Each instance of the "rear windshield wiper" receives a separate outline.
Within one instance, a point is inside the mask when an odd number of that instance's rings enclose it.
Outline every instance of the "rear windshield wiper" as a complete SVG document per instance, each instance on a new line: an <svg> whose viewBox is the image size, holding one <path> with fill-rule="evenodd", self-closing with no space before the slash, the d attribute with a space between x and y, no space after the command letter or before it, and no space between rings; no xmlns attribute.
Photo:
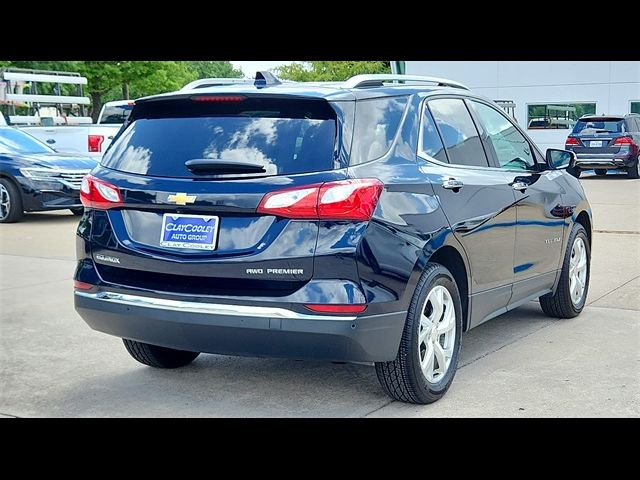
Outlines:
<svg viewBox="0 0 640 480"><path fill-rule="evenodd" d="M241 173L262 173L266 172L265 168L261 165L247 162L233 161L213 159L193 159L185 162L185 166L194 173L215 173L219 174L230 173L236 174Z"/></svg>

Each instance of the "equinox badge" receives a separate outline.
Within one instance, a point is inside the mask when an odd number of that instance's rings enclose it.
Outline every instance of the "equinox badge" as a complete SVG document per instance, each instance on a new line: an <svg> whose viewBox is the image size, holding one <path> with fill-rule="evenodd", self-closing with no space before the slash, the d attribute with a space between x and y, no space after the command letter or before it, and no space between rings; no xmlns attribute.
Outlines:
<svg viewBox="0 0 640 480"><path fill-rule="evenodd" d="M185 193L177 193L174 195L169 195L167 199L168 202L173 202L179 205L184 205L194 203L196 199L196 195L188 195Z"/></svg>

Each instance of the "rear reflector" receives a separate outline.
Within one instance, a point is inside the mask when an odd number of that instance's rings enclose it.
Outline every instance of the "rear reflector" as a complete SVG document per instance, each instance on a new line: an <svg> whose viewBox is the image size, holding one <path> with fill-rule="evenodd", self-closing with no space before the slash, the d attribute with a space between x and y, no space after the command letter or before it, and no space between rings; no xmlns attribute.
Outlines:
<svg viewBox="0 0 640 480"><path fill-rule="evenodd" d="M368 306L360 304L356 305L351 304L349 305L323 304L306 304L305 307L315 312L328 313L361 313L365 311Z"/></svg>
<svg viewBox="0 0 640 480"><path fill-rule="evenodd" d="M89 290L93 288L95 286L94 285L76 280L74 280L74 287L75 289L84 290Z"/></svg>
<svg viewBox="0 0 640 480"><path fill-rule="evenodd" d="M576 146L580 145L580 143L578 139L574 137L568 137L566 140L565 145L568 146Z"/></svg>
<svg viewBox="0 0 640 480"><path fill-rule="evenodd" d="M200 102L239 102L245 100L246 98L245 96L235 95L222 95L210 96L201 95L197 96L193 96L189 98L193 101Z"/></svg>
<svg viewBox="0 0 640 480"><path fill-rule="evenodd" d="M80 199L83 205L87 207L99 209L107 209L121 206L123 202L121 194L118 187L90 175L86 175L82 180L80 191Z"/></svg>
<svg viewBox="0 0 640 480"><path fill-rule="evenodd" d="M614 142L613 146L614 145L618 146L621 145L633 145L633 141L631 137L618 137Z"/></svg>
<svg viewBox="0 0 640 480"><path fill-rule="evenodd" d="M104 136L100 135L88 135L88 151L91 152L101 152L101 150L102 144L104 140Z"/></svg>
<svg viewBox="0 0 640 480"><path fill-rule="evenodd" d="M383 183L376 179L354 179L309 185L271 192L265 195L258 206L257 212L289 218L308 219L369 221L372 216L383 188Z"/></svg>

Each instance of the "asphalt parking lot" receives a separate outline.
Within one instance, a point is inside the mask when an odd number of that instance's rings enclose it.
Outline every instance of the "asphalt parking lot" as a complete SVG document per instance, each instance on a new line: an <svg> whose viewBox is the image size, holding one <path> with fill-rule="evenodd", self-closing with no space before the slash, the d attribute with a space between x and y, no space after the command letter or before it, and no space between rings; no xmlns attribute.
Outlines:
<svg viewBox="0 0 640 480"><path fill-rule="evenodd" d="M373 366L202 355L191 365L179 370L161 371L142 366L129 357L119 339L90 330L73 310L72 289L76 217L67 212L29 215L19 224L0 225L0 417L76 417L295 416L394 417L505 416L509 417L640 416L640 181L614 175L599 178L588 174L581 179L593 208L595 229L590 290L585 311L575 320L547 319L534 301L463 335L460 369L450 390L442 400L430 406L414 406L391 401L379 388Z"/></svg>

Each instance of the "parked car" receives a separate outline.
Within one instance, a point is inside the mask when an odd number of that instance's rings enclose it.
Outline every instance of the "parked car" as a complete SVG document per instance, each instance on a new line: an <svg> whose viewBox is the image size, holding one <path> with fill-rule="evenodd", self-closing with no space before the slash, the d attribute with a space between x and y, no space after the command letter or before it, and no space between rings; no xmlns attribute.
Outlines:
<svg viewBox="0 0 640 480"><path fill-rule="evenodd" d="M451 80L400 75L360 75L338 85L282 84L268 74L258 73L255 85L237 85L176 92L137 100L127 122L98 167L82 182L81 197L87 210L77 230L78 262L75 277L75 309L91 328L123 338L126 349L138 362L163 369L186 366L202 352L237 355L274 356L374 363L382 388L395 400L428 404L442 397L452 383L458 363L461 333L536 298L549 317L571 318L582 312L588 292L592 228L591 210L579 181L564 171L575 158L573 152L549 149L544 156L518 125L495 104Z"/></svg>
<svg viewBox="0 0 640 480"><path fill-rule="evenodd" d="M108 102L102 107L96 124L86 124L72 125L73 118L67 120L72 123L66 125L42 126L26 126L20 127L33 136L53 147L59 152L72 153L78 153L92 157L99 160L128 116L133 106L134 101L118 101Z"/></svg>
<svg viewBox="0 0 640 480"><path fill-rule="evenodd" d="M81 180L97 163L94 159L84 156L58 153L35 138L22 131L12 127L0 127L0 223L11 223L19 221L25 212L30 212L69 209L76 215L81 215L84 209L79 197Z"/></svg>
<svg viewBox="0 0 640 480"><path fill-rule="evenodd" d="M586 115L581 117L576 124L572 132L567 138L565 148L574 152L577 157L575 165L571 170L575 177L580 177L582 171L594 169L597 175L605 175L610 170L619 170L626 171L628 178L640 179L640 115L634 113L625 115Z"/></svg>

